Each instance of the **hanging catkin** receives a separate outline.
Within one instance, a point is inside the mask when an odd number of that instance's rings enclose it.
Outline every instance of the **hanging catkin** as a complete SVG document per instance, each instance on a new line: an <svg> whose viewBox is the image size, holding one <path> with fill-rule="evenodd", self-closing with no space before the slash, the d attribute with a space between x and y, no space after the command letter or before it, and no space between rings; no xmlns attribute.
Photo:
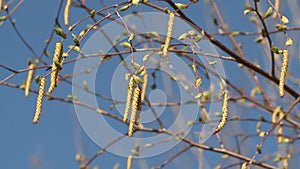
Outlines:
<svg viewBox="0 0 300 169"><path fill-rule="evenodd" d="M62 59L63 47L61 42L57 42L55 48L54 57L53 55L52 71L50 75L50 85L48 91L48 93L51 93L58 84L59 75L62 64Z"/></svg>
<svg viewBox="0 0 300 169"><path fill-rule="evenodd" d="M126 169L131 169L132 161L133 156L131 155L130 154L127 158L127 165Z"/></svg>
<svg viewBox="0 0 300 169"><path fill-rule="evenodd" d="M132 98L132 94L134 83L134 78L132 75L129 80L127 92L127 96L126 101L125 109L123 117L123 122L126 122L128 118L128 114L130 109Z"/></svg>
<svg viewBox="0 0 300 169"><path fill-rule="evenodd" d="M64 22L67 27L69 24L69 12L72 2L72 0L67 0L66 5L64 11Z"/></svg>
<svg viewBox="0 0 300 169"><path fill-rule="evenodd" d="M163 54L164 58L167 58L168 56L168 48L169 48L172 35L173 28L175 15L174 14L173 12L170 12L169 16L168 27L166 38L165 43L163 49Z"/></svg>
<svg viewBox="0 0 300 169"><path fill-rule="evenodd" d="M222 117L218 125L215 129L213 133L214 134L218 133L225 125L227 121L228 113L228 92L226 89L224 92L222 106Z"/></svg>
<svg viewBox="0 0 300 169"><path fill-rule="evenodd" d="M281 70L279 84L279 93L280 97L283 97L284 95L284 87L286 74L288 65L288 50L283 50L283 60Z"/></svg>
<svg viewBox="0 0 300 169"><path fill-rule="evenodd" d="M136 117L140 115L141 107L141 91L138 85L135 88L134 92L134 96L132 105L132 109L130 121L128 131L128 136L131 137L132 137L133 132L134 128L134 124L136 123L136 119L139 119L139 117Z"/></svg>
<svg viewBox="0 0 300 169"><path fill-rule="evenodd" d="M34 70L36 66L35 64L30 63L28 67L29 69L27 78L25 86L25 97L28 97L29 95L29 93L31 82L34 76L34 71L36 70Z"/></svg>
<svg viewBox="0 0 300 169"><path fill-rule="evenodd" d="M146 92L148 81L148 73L146 69L145 72L143 76L143 82L142 91L141 98L141 102L142 104L145 98Z"/></svg>
<svg viewBox="0 0 300 169"><path fill-rule="evenodd" d="M44 78L43 77L40 81L40 85L38 93L37 101L36 102L36 111L32 122L34 123L32 124L36 124L39 120L41 113L42 106L44 94L45 89L46 79Z"/></svg>

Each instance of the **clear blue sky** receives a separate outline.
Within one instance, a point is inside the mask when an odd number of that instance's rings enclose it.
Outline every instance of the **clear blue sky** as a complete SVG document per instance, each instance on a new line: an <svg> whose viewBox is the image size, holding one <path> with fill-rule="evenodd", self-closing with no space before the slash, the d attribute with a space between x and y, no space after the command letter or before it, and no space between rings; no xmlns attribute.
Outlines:
<svg viewBox="0 0 300 169"><path fill-rule="evenodd" d="M36 94L31 93L29 98L25 98L23 90L8 87L0 85L0 104L1 108L0 129L1 136L0 139L0 158L1 168L48 169L78 168L78 164L75 159L76 152L82 152L90 157L100 149L96 144L91 141L81 128L72 105L56 101L45 101L43 105L43 112L40 121L37 125L32 125L32 119L35 109ZM41 55L44 45L44 41L48 38L53 27L54 21L60 1L25 1L17 11L11 17L16 20L16 25L24 37L37 53ZM26 48L14 31L10 23L7 20L0 28L0 63L14 69L23 69L27 68L27 58L33 58L33 54ZM231 0L225 3L219 3L225 20L229 25L230 30L254 31L255 28L243 14L244 1ZM193 20L204 28L208 29L212 32L217 32L211 21L210 12L202 2L185 11ZM126 163L126 159L109 153L105 153L92 164L99 164L99 168L112 168L115 163L123 164L122 169ZM255 36L251 42L242 38L238 38L243 44L244 51L247 55L252 57L251 60L260 60L259 52L251 50L254 46L253 41ZM53 93L64 97L72 92L70 85L62 84ZM71 22L77 21L81 17L86 15L83 11L72 7L70 17ZM239 82L238 78L243 78L243 74L237 74L230 68L231 64L225 65L227 76ZM26 79L27 73L20 73L7 82L15 83L19 85ZM175 149L166 154L153 158L148 159L149 163L156 163L162 159L168 157ZM0 68L0 80L8 76L11 72ZM72 73L73 69L70 65L69 67L64 68L63 73ZM149 10L140 4L136 9L142 11L148 12ZM296 18L290 18L291 26L297 26ZM55 37L48 49L54 49L53 43L60 38ZM208 153L206 158L211 159L216 158L212 154ZM91 5L96 8L100 5L98 1ZM181 158L187 160L191 152ZM36 89L39 86L32 82L32 87ZM288 4L284 4L283 8L289 9ZM0 16L6 15L5 11L1 11ZM38 72L43 75L47 73L43 70ZM62 14L61 12L60 22L63 23ZM193 164L197 159L190 159ZM214 165L209 165L208 168L214 167ZM298 44L296 37L294 43ZM51 58L47 63L51 64ZM176 164L181 163L177 159ZM171 168L171 165L165 168ZM74 58L77 56L70 56Z"/></svg>

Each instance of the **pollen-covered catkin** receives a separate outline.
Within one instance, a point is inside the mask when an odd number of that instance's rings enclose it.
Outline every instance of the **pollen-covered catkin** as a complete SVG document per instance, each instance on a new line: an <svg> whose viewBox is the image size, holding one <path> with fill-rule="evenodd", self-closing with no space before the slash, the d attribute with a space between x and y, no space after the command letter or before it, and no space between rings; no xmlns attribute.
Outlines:
<svg viewBox="0 0 300 169"><path fill-rule="evenodd" d="M146 92L148 81L148 73L146 69L145 72L143 79L142 93L141 96L141 104L143 102L145 98Z"/></svg>
<svg viewBox="0 0 300 169"><path fill-rule="evenodd" d="M224 93L222 105L222 117L218 125L215 129L213 133L214 134L218 133L225 125L227 121L228 113L228 91L225 91Z"/></svg>
<svg viewBox="0 0 300 169"><path fill-rule="evenodd" d="M168 48L169 48L172 35L173 28L175 15L174 14L172 11L169 15L168 27L165 43L163 49L163 54L164 58L167 58L168 56Z"/></svg>
<svg viewBox="0 0 300 169"><path fill-rule="evenodd" d="M66 5L64 11L64 22L67 27L69 24L69 12L72 2L72 0L67 0Z"/></svg>
<svg viewBox="0 0 300 169"><path fill-rule="evenodd" d="M25 97L28 97L29 95L29 93L31 82L34 76L34 70L36 66L36 65L31 63L28 68L29 68L28 74L25 86Z"/></svg>
<svg viewBox="0 0 300 169"><path fill-rule="evenodd" d="M132 95L134 83L134 78L132 75L129 80L127 94L125 109L123 117L123 122L126 122L128 118L128 114L130 109L132 99Z"/></svg>
<svg viewBox="0 0 300 169"><path fill-rule="evenodd" d="M38 93L37 101L36 102L36 111L32 122L34 123L32 124L36 124L38 121L40 117L41 113L43 99L44 95L46 80L47 79L43 78L40 81L40 85Z"/></svg>
<svg viewBox="0 0 300 169"><path fill-rule="evenodd" d="M128 136L131 137L132 137L133 132L134 128L134 124L136 123L136 119L138 119L137 115L138 116L139 116L141 108L141 91L138 85L135 88L134 92L134 96L132 105L132 109L130 121L128 131Z"/></svg>
<svg viewBox="0 0 300 169"><path fill-rule="evenodd" d="M2 6L2 2L4 1L0 0L0 12L1 14Z"/></svg>
<svg viewBox="0 0 300 169"><path fill-rule="evenodd" d="M272 115L272 121L273 125L275 125L277 121L276 119L278 115L279 116L279 120L283 118L284 116L284 112L283 114L282 107L280 106L278 106L274 111ZM280 123L279 121L278 128L278 138L277 136L278 143L282 143L284 139L283 135L282 137L283 131L283 121L281 121Z"/></svg>
<svg viewBox="0 0 300 169"><path fill-rule="evenodd" d="M127 158L127 165L126 169L131 169L132 161L133 156L131 155L130 154Z"/></svg>
<svg viewBox="0 0 300 169"><path fill-rule="evenodd" d="M50 75L50 85L48 91L48 93L51 93L58 84L58 78L61 67L63 48L63 46L61 42L57 42L55 48L54 57L53 55L52 71Z"/></svg>
<svg viewBox="0 0 300 169"><path fill-rule="evenodd" d="M280 77L279 82L279 93L280 97L283 97L284 95L284 87L286 74L288 65L288 50L283 50L283 61L281 69Z"/></svg>

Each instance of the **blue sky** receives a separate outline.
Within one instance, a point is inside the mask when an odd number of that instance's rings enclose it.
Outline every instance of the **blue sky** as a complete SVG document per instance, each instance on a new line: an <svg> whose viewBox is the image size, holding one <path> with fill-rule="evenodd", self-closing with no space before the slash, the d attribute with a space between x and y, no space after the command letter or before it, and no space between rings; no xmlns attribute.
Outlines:
<svg viewBox="0 0 300 169"><path fill-rule="evenodd" d="M40 121L37 125L32 125L32 119L35 109L36 94L31 93L29 98L25 98L23 90L7 87L1 84L0 89L1 112L0 125L0 133L2 134L0 138L0 159L2 168L47 169L78 168L78 164L74 157L77 152L81 152L90 157L100 149L85 133L82 129L77 119L76 114L72 105L56 101L49 101L45 99L42 114ZM16 20L16 25L24 37L39 55L43 52L44 42L49 36L53 27L54 21L60 1L25 1L17 11L11 17ZM17 70L27 68L27 60L34 57L32 53L26 48L14 31L10 23L7 21L0 26L0 63ZM226 3L218 3L221 10L224 11L223 16L231 31L239 30L248 31L255 31L255 26L248 21L248 17L242 16L244 2L235 0L231 0ZM188 15L197 23L204 28L214 32L218 31L211 21L209 8L208 10L202 2L193 6L185 12ZM122 169L126 163L126 159L109 153L105 153L101 156L91 166L98 164L100 168L112 168L116 163L120 163ZM255 37L250 41L242 37L236 38L243 43L244 52L253 60L257 60L263 64L267 63L258 55L264 52L251 49L256 48L260 49L253 41ZM227 77L232 79L239 84L245 85L245 82L238 80L245 76L241 73L236 73L236 69L230 69L233 63L225 62L225 66ZM160 156L147 159L149 164L162 162L171 154L179 150L185 144L179 144L176 148ZM64 97L73 92L71 86L62 82L54 93L52 93ZM72 7L70 17L70 22L74 22L86 15L82 10ZM27 73L20 73L8 81L19 85L26 79ZM191 151L181 159L188 160L192 163L191 167L195 168L197 159L188 159L193 156ZM72 73L74 64L64 67L62 74ZM0 68L0 80L8 76L11 72ZM140 4L135 10L148 12L151 10ZM50 55L52 56L52 50L55 41L60 40L56 35L49 48ZM289 16L289 4L283 3L283 11ZM291 26L298 26L297 19L290 16ZM176 159L174 163L165 168L183 165L185 165ZM212 159L217 157L210 153L207 153L206 159ZM46 75L46 70L39 70L36 74ZM93 6L100 6L98 2L88 2ZM296 70L298 65L292 63L291 69ZM38 85L32 82L32 88L37 89ZM246 86L244 90L250 90L252 87ZM62 12L59 19L63 24ZM5 11L1 11L0 16L5 15ZM46 59L48 64L51 64L51 59ZM291 35L300 36L293 31ZM252 140L255 145L259 140ZM70 42L71 38L69 36L66 42ZM292 52L296 55L298 48ZM298 45L298 40L295 39L294 43ZM140 160L139 163L144 163L146 160ZM209 168L214 167L208 164L205 164ZM225 37L217 37L225 41ZM76 58L75 53L70 57ZM272 149L272 147L267 146L266 149ZM211 142L217 142L213 138ZM66 26L62 28L66 31ZM295 60L300 57L295 56Z"/></svg>

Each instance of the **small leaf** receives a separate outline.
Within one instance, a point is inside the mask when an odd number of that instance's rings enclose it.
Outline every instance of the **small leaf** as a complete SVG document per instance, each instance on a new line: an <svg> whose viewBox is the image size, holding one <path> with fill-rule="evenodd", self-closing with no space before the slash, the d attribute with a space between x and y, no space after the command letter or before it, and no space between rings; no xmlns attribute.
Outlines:
<svg viewBox="0 0 300 169"><path fill-rule="evenodd" d="M80 41L79 40L75 34L72 34L73 41L77 47L78 46L80 45Z"/></svg>
<svg viewBox="0 0 300 169"><path fill-rule="evenodd" d="M138 5L139 1L140 0L132 0L132 4Z"/></svg>
<svg viewBox="0 0 300 169"><path fill-rule="evenodd" d="M134 79L136 83L142 84L143 83L143 79L137 76L134 76Z"/></svg>
<svg viewBox="0 0 300 169"><path fill-rule="evenodd" d="M189 120L187 124L188 128L189 127L193 126L194 122L194 120Z"/></svg>
<svg viewBox="0 0 300 169"><path fill-rule="evenodd" d="M72 94L68 94L67 97L67 98L75 100L78 100L78 97L77 96Z"/></svg>
<svg viewBox="0 0 300 169"><path fill-rule="evenodd" d="M79 34L79 39L82 39L87 31L88 30L82 30Z"/></svg>
<svg viewBox="0 0 300 169"><path fill-rule="evenodd" d="M121 41L120 46L126 48L130 48L131 46L131 44L127 42L122 42Z"/></svg>
<svg viewBox="0 0 300 169"><path fill-rule="evenodd" d="M113 168L114 169L119 169L120 164L118 163L116 163Z"/></svg>
<svg viewBox="0 0 300 169"><path fill-rule="evenodd" d="M197 34L195 30L191 30L187 33L191 36L196 36Z"/></svg>
<svg viewBox="0 0 300 169"><path fill-rule="evenodd" d="M187 33L183 33L183 34L179 36L178 40L184 40L187 36L188 34Z"/></svg>
<svg viewBox="0 0 300 169"><path fill-rule="evenodd" d="M261 36L257 37L254 41L255 43L259 43L264 39L263 36Z"/></svg>
<svg viewBox="0 0 300 169"><path fill-rule="evenodd" d="M39 83L41 78L40 75L37 75L35 78L35 82L38 83Z"/></svg>
<svg viewBox="0 0 300 169"><path fill-rule="evenodd" d="M153 32L147 32L146 34L151 36L158 37L159 37L159 34L157 32L151 31Z"/></svg>
<svg viewBox="0 0 300 169"><path fill-rule="evenodd" d="M0 16L0 21L5 21L7 18L7 16Z"/></svg>
<svg viewBox="0 0 300 169"><path fill-rule="evenodd" d="M282 23L285 24L289 23L289 22L288 18L283 15L282 14L281 19Z"/></svg>
<svg viewBox="0 0 300 169"><path fill-rule="evenodd" d="M69 48L79 53L82 53L80 47L71 45L67 47L69 47Z"/></svg>
<svg viewBox="0 0 300 169"><path fill-rule="evenodd" d="M201 93L197 94L194 98L196 99L200 99L203 95L203 93Z"/></svg>
<svg viewBox="0 0 300 169"><path fill-rule="evenodd" d="M230 157L229 156L228 154L225 154L221 156L222 159L226 159Z"/></svg>
<svg viewBox="0 0 300 169"><path fill-rule="evenodd" d="M250 8L246 8L243 12L244 16L245 15L249 14L252 10Z"/></svg>
<svg viewBox="0 0 300 169"><path fill-rule="evenodd" d="M90 11L90 17L93 18L94 18L95 14L95 10L91 10L93 11Z"/></svg>
<svg viewBox="0 0 300 169"><path fill-rule="evenodd" d="M194 43L195 42L199 42L202 38L202 36L201 35L197 35L197 36L193 38Z"/></svg>
<svg viewBox="0 0 300 169"><path fill-rule="evenodd" d="M184 9L188 7L188 5L180 3L175 3L176 6L180 9Z"/></svg>
<svg viewBox="0 0 300 169"><path fill-rule="evenodd" d="M88 91L87 81L85 80L83 82L85 92L86 91Z"/></svg>
<svg viewBox="0 0 300 169"><path fill-rule="evenodd" d="M145 62L149 59L150 55L148 54L146 54L143 58L143 62Z"/></svg>
<svg viewBox="0 0 300 169"><path fill-rule="evenodd" d="M115 39L114 38L113 44L115 44L120 41L120 37L121 38L119 34Z"/></svg>
<svg viewBox="0 0 300 169"><path fill-rule="evenodd" d="M286 25L276 24L275 27L276 28L280 31L284 31L287 30L287 26Z"/></svg>
<svg viewBox="0 0 300 169"><path fill-rule="evenodd" d="M272 11L273 13L272 8L273 7L269 7L265 14L264 13L263 19L265 19L272 15Z"/></svg>
<svg viewBox="0 0 300 169"><path fill-rule="evenodd" d="M46 57L49 57L50 56L49 52L45 49L44 48L43 52Z"/></svg>
<svg viewBox="0 0 300 169"><path fill-rule="evenodd" d="M286 46L291 46L293 43L293 39L291 38L287 38L289 39L285 42Z"/></svg>
<svg viewBox="0 0 300 169"><path fill-rule="evenodd" d="M128 42L132 42L134 39L134 34L131 33L129 38L128 41Z"/></svg>
<svg viewBox="0 0 300 169"><path fill-rule="evenodd" d="M230 34L234 37L239 35L240 33L236 31L235 31Z"/></svg>
<svg viewBox="0 0 300 169"><path fill-rule="evenodd" d="M153 146L153 144L151 143L147 143L149 144L145 144L144 148L145 146L145 148L149 148Z"/></svg>
<svg viewBox="0 0 300 169"><path fill-rule="evenodd" d="M271 51L277 54L279 54L279 50L276 46L272 45L271 46Z"/></svg>
<svg viewBox="0 0 300 169"><path fill-rule="evenodd" d="M65 40L66 36L66 35L62 29L57 27L55 27L53 28L56 34L64 38Z"/></svg>
<svg viewBox="0 0 300 169"><path fill-rule="evenodd" d="M241 167L241 169L247 169L247 162L244 162Z"/></svg>
<svg viewBox="0 0 300 169"><path fill-rule="evenodd" d="M218 62L216 61L208 61L208 64L210 65L214 65Z"/></svg>
<svg viewBox="0 0 300 169"><path fill-rule="evenodd" d="M122 7L121 6L120 11L125 11L131 6L127 5Z"/></svg>
<svg viewBox="0 0 300 169"><path fill-rule="evenodd" d="M280 161L281 159L281 158L280 154L276 154L275 159L274 157L273 162L277 162L276 163Z"/></svg>
<svg viewBox="0 0 300 169"><path fill-rule="evenodd" d="M262 153L261 147L258 145L256 145L257 152L260 154Z"/></svg>
<svg viewBox="0 0 300 169"><path fill-rule="evenodd" d="M195 86L198 87L202 84L202 78L198 76L195 81Z"/></svg>

